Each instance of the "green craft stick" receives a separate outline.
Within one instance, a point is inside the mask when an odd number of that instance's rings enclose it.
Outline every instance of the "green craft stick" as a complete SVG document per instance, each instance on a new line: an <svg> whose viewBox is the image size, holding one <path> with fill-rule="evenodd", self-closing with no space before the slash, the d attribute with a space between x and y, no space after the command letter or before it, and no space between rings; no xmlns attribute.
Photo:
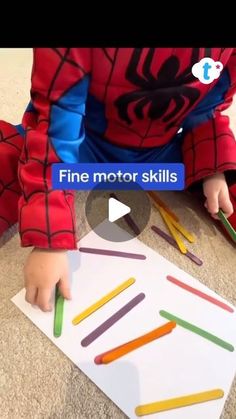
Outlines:
<svg viewBox="0 0 236 419"><path fill-rule="evenodd" d="M186 321L175 316L163 310L162 309L159 313L161 316L171 321L173 321L180 326L194 333L195 333L212 342L231 352L235 351L234 350L234 346L212 334L190 323L186 322Z"/></svg>
<svg viewBox="0 0 236 419"><path fill-rule="evenodd" d="M54 322L54 337L60 337L62 332L63 319L64 299L64 298L60 295L58 287L56 285L55 299L55 303Z"/></svg>
<svg viewBox="0 0 236 419"><path fill-rule="evenodd" d="M218 216L226 229L228 233L234 242L236 242L236 232L228 220L225 216L225 215L222 210L219 210L218 215Z"/></svg>

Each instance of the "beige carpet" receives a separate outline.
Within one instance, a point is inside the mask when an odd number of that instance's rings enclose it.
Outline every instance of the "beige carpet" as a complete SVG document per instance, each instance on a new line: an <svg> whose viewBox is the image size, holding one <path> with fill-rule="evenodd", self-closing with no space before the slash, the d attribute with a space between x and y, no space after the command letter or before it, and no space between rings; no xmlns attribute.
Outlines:
<svg viewBox="0 0 236 419"><path fill-rule="evenodd" d="M19 239L14 229L4 237L5 244L0 248L0 419L23 419L63 419L104 418L119 419L127 417L76 367L9 301L23 286L22 269L25 257L30 250L19 248ZM144 242L186 271L196 277L231 303L236 304L236 293L235 289L236 269L235 247L229 243L213 225L204 211L198 207L197 203L182 193L162 193L163 197L180 217L184 222L185 226L197 236L197 242L190 248L205 262L200 268L166 244L162 239L158 240L150 231L148 226L142 236ZM0 89L1 119L6 119L14 123L18 123L29 98L30 70L32 57L31 50L7 50L0 49ZM234 384L229 395L222 418L227 419L236 419L236 385ZM81 218L80 229L83 235L87 229L86 220L84 214L84 206L85 194L78 194L77 207ZM162 222L154 209L150 222Z"/></svg>

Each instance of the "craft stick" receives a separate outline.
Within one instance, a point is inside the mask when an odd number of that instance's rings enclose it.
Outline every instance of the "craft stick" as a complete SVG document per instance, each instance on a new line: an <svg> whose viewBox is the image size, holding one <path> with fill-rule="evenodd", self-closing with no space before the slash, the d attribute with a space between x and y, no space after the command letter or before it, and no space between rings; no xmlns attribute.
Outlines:
<svg viewBox="0 0 236 419"><path fill-rule="evenodd" d="M152 191L147 191L148 195L153 199L155 207L156 206L158 210L160 205L172 218L173 219L177 222L179 221L179 219L176 215L176 214L172 212L169 208L159 197L156 193ZM155 205L156 204L158 205Z"/></svg>
<svg viewBox="0 0 236 419"><path fill-rule="evenodd" d="M156 226L154 225L150 227L154 232L167 241L167 242L178 250L180 250L179 249L174 239L166 233ZM203 263L204 262L197 257L197 256L192 253L188 251L184 255L194 262L196 264L200 267Z"/></svg>
<svg viewBox="0 0 236 419"><path fill-rule="evenodd" d="M141 232L139 228L130 215L131 214L127 214L122 218L124 218L127 224L132 230L135 234L135 235L139 235ZM117 200L120 201L118 197L114 194L116 193L112 193L111 192L110 197L112 197Z"/></svg>
<svg viewBox="0 0 236 419"><path fill-rule="evenodd" d="M104 249L92 248L84 247L80 247L79 250L80 252L94 254L109 256L121 257L126 258L134 259L145 260L146 258L146 256L141 254L130 253L118 251Z"/></svg>
<svg viewBox="0 0 236 419"><path fill-rule="evenodd" d="M119 294L125 290L130 286L135 283L135 279L133 278L129 278L129 279L120 284L120 285L107 294L105 295L100 299L86 309L75 317L71 322L75 325L79 324L82 321L100 308L107 303L112 299L119 295Z"/></svg>
<svg viewBox="0 0 236 419"><path fill-rule="evenodd" d="M161 316L171 321L172 321L176 322L176 324L192 332L197 334L202 337L229 351L232 352L234 351L234 346L229 343L210 333L205 330L198 327L182 319L177 317L174 315L163 310L161 310L160 313Z"/></svg>
<svg viewBox="0 0 236 419"><path fill-rule="evenodd" d="M229 312L233 313L234 311L234 309L228 305L221 301L197 289L192 287L185 283L169 275L165 278L167 278L167 280L185 290L215 305Z"/></svg>
<svg viewBox="0 0 236 419"><path fill-rule="evenodd" d="M222 210L219 210L218 215L222 223L226 229L228 233L234 242L236 242L236 232L233 227L228 220Z"/></svg>
<svg viewBox="0 0 236 419"><path fill-rule="evenodd" d="M178 408L184 407L200 403L202 403L218 399L224 397L224 391L221 389L215 389L211 390L205 391L204 392L187 395L155 402L142 405L136 407L135 412L137 416L142 416L161 412L173 409Z"/></svg>
<svg viewBox="0 0 236 419"><path fill-rule="evenodd" d="M54 337L60 337L62 332L63 320L64 303L64 299L60 294L58 286L56 286L55 295L55 302L54 321Z"/></svg>
<svg viewBox="0 0 236 419"><path fill-rule="evenodd" d="M129 353L134 350L139 348L165 335L170 333L177 324L174 322L169 322L157 328L131 341L125 343L102 354L98 355L95 359L95 363L100 364L107 364Z"/></svg>
<svg viewBox="0 0 236 419"><path fill-rule="evenodd" d="M81 346L86 347L108 330L111 327L123 317L130 311L145 298L145 294L144 293L140 293L135 297L131 300L119 310L116 312L104 322L81 341Z"/></svg>
<svg viewBox="0 0 236 419"><path fill-rule="evenodd" d="M191 243L195 242L195 237L188 231L179 223L172 219L173 218L168 215L170 214L166 214L166 215L169 219L171 223L186 239Z"/></svg>
<svg viewBox="0 0 236 419"><path fill-rule="evenodd" d="M181 253L185 254L187 253L187 249L182 241L179 236L178 233L175 228L172 224L170 220L167 216L164 210L160 207L159 206L159 210L163 219L167 226L173 238L176 242L178 247L181 252Z"/></svg>

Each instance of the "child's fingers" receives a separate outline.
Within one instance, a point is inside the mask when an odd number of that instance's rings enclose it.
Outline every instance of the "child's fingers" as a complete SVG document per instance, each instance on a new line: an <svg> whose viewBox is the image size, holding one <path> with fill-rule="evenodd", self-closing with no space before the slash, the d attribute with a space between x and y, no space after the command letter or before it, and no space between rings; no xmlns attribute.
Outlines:
<svg viewBox="0 0 236 419"><path fill-rule="evenodd" d="M25 300L29 303L33 305L37 304L36 303L37 295L37 288L34 286L26 286L26 289Z"/></svg>
<svg viewBox="0 0 236 419"><path fill-rule="evenodd" d="M36 303L42 311L51 311L52 309L52 305L50 299L51 301L52 289L50 288L39 288L38 291Z"/></svg>
<svg viewBox="0 0 236 419"><path fill-rule="evenodd" d="M217 215L216 215L219 211L219 202L218 193L213 193L207 197L207 208L211 215L215 218L217 218Z"/></svg>
<svg viewBox="0 0 236 419"><path fill-rule="evenodd" d="M233 206L230 200L229 196L225 195L220 199L220 207L224 213L227 219L229 217L233 214L234 211Z"/></svg>
<svg viewBox="0 0 236 419"><path fill-rule="evenodd" d="M61 296L65 298L66 299L71 299L71 295L70 290L69 280L67 276L65 276L59 281L58 285Z"/></svg>

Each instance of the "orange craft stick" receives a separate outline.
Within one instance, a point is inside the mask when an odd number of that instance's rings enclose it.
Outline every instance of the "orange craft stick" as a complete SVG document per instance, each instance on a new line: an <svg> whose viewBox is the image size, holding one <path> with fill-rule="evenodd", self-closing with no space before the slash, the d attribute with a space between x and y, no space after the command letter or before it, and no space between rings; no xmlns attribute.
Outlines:
<svg viewBox="0 0 236 419"><path fill-rule="evenodd" d="M104 353L99 355L95 359L95 363L100 364L107 364L119 358L140 347L171 332L176 326L176 322L171 321L167 323L133 340L123 344Z"/></svg>
<svg viewBox="0 0 236 419"><path fill-rule="evenodd" d="M156 193L152 191L148 191L148 195L153 199L154 203L154 204L158 210L159 208L157 207L160 206L161 206L177 223L179 220L179 219L168 207L159 197ZM159 205L157 206L155 204Z"/></svg>

